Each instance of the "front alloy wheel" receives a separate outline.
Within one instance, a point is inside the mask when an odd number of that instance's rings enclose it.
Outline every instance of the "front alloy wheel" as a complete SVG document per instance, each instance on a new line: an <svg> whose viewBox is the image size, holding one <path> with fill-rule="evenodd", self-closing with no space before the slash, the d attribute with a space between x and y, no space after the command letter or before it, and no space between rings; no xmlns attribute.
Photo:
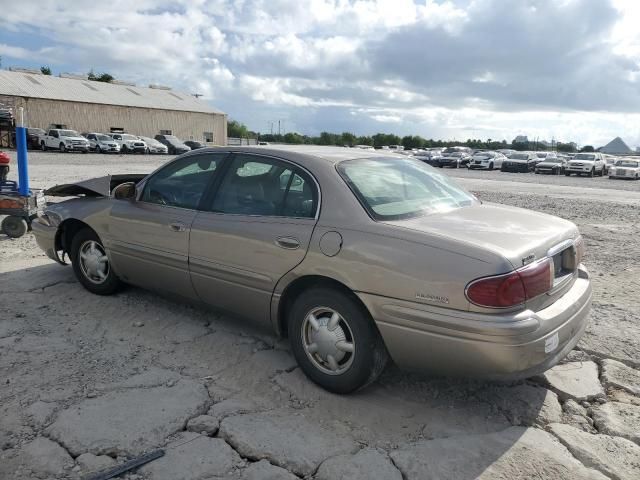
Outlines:
<svg viewBox="0 0 640 480"><path fill-rule="evenodd" d="M112 270L110 264L105 248L96 233L89 228L84 228L75 235L72 242L71 251L71 258L74 272L76 277L85 288L93 293L101 295L108 295L116 292L121 287L121 282Z"/></svg>

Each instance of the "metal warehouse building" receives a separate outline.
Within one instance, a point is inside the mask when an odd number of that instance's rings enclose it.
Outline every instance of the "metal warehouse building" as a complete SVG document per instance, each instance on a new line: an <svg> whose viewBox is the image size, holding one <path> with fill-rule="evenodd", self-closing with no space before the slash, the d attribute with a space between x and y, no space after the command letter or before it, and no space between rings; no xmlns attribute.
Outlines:
<svg viewBox="0 0 640 480"><path fill-rule="evenodd" d="M227 132L227 117L225 113L214 109L205 102L191 95L158 86L141 87L130 84L91 81L75 76L54 77L33 72L0 70L0 103L16 108L24 106L26 126L46 129L51 125L62 125L80 132L105 132L124 131L133 134L152 137L158 134L172 134L183 140L196 140L221 145L226 144Z"/></svg>

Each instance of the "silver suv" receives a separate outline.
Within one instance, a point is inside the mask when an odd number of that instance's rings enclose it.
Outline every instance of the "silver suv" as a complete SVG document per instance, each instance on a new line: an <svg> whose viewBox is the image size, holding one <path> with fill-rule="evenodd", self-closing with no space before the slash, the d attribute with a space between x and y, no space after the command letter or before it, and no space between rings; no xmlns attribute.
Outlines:
<svg viewBox="0 0 640 480"><path fill-rule="evenodd" d="M580 176L584 174L585 175L592 177L596 175L603 176L606 172L606 163L602 154L598 152L590 152L588 153L578 153L573 159L569 161L565 169L565 175L569 177L572 173Z"/></svg>

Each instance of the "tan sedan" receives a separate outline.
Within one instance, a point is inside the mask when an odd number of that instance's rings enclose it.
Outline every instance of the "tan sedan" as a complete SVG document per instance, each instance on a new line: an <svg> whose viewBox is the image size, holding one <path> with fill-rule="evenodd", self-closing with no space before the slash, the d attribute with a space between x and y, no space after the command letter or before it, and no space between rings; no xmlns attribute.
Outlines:
<svg viewBox="0 0 640 480"><path fill-rule="evenodd" d="M319 147L269 147L205 148L179 156L148 176L115 176L51 188L48 195L83 196L48 206L33 226L38 244L50 257L62 263L67 254L79 281L93 294L114 294L125 282L271 324L276 333L289 337L294 355L305 373L324 388L339 393L351 392L374 381L390 357L401 367L454 375L512 378L534 375L557 363L575 346L586 327L592 292L588 273L581 264L583 242L575 225L560 218L511 207L483 203L454 183L452 179L420 161L366 150Z"/></svg>

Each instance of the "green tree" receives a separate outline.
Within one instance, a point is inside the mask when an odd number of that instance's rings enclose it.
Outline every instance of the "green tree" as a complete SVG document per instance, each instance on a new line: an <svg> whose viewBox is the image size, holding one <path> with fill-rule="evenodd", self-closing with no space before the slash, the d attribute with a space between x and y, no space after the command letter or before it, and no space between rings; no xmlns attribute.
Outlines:
<svg viewBox="0 0 640 480"><path fill-rule="evenodd" d="M40 70L43 75L52 75L52 74L51 70L49 66L42 66L41 65Z"/></svg>
<svg viewBox="0 0 640 480"><path fill-rule="evenodd" d="M595 152L595 150L593 146L589 145L586 145L580 149L580 152Z"/></svg>
<svg viewBox="0 0 640 480"><path fill-rule="evenodd" d="M98 74L94 73L93 68L88 74L88 80L97 81L101 82L108 83L112 82L114 79L114 77L108 73L104 72L105 73Z"/></svg>
<svg viewBox="0 0 640 480"><path fill-rule="evenodd" d="M238 138L250 138L250 133L247 127L243 124L235 120L229 119L227 125L227 133L229 137Z"/></svg>
<svg viewBox="0 0 640 480"><path fill-rule="evenodd" d="M340 145L345 145L352 146L356 144L356 137L353 133L347 132L343 132L341 135Z"/></svg>

